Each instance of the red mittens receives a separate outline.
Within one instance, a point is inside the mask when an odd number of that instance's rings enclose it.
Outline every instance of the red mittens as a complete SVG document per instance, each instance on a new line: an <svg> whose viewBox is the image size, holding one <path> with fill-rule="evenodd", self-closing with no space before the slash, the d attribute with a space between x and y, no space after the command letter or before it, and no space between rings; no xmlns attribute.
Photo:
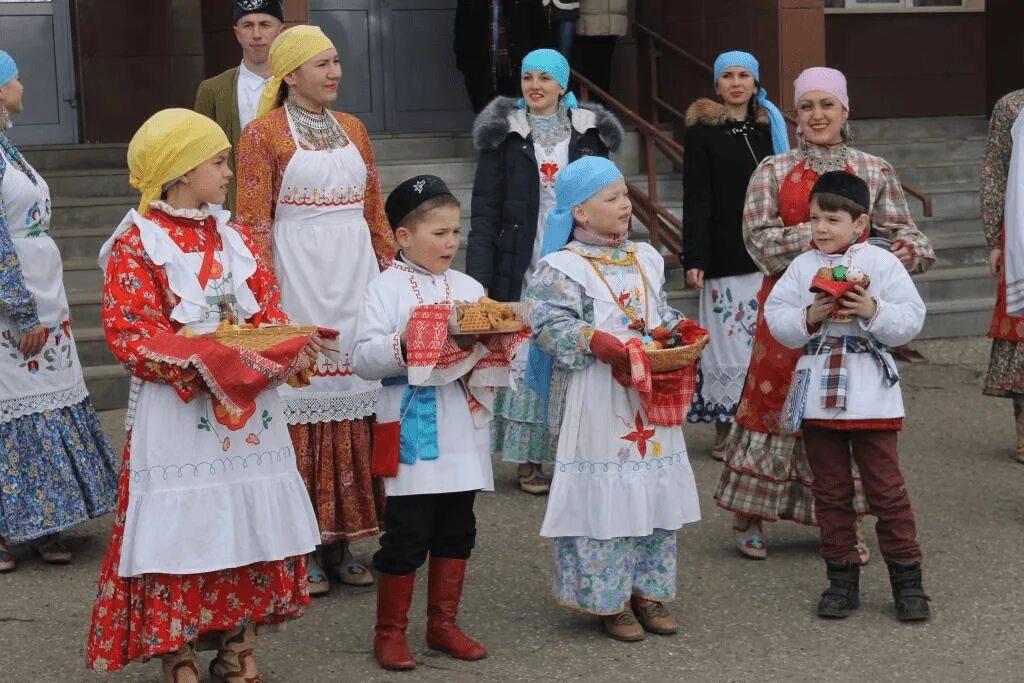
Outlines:
<svg viewBox="0 0 1024 683"><path fill-rule="evenodd" d="M692 344L704 336L708 335L708 331L701 327L691 320L683 320L677 324L676 329L680 336L680 345L685 346Z"/></svg>
<svg viewBox="0 0 1024 683"><path fill-rule="evenodd" d="M614 336L608 333L600 331L595 331L590 341L590 351L598 360L611 366L613 371L628 374L630 362L628 352L622 342Z"/></svg>

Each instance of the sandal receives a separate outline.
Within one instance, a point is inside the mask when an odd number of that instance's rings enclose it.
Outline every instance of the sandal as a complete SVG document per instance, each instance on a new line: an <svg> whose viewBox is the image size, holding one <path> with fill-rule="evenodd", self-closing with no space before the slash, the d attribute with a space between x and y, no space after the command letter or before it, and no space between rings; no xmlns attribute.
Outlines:
<svg viewBox="0 0 1024 683"><path fill-rule="evenodd" d="M367 567L353 558L349 555L336 570L335 577L342 583L346 585L361 587L373 585L375 581L373 574Z"/></svg>
<svg viewBox="0 0 1024 683"><path fill-rule="evenodd" d="M763 560L767 558L767 546L763 536L763 531L760 521L749 517L747 524L741 528L733 524L734 538L737 549L741 555L750 559Z"/></svg>
<svg viewBox="0 0 1024 683"><path fill-rule="evenodd" d="M854 547L858 554L860 566L864 566L868 564L871 558L871 551L867 544L862 529L863 517L859 516L856 521L854 527L857 542Z"/></svg>
<svg viewBox="0 0 1024 683"><path fill-rule="evenodd" d="M33 547L45 563L62 565L70 563L72 558L72 553L63 542L62 538L57 534L53 534L33 543Z"/></svg>
<svg viewBox="0 0 1024 683"><path fill-rule="evenodd" d="M308 591L310 596L315 597L326 595L330 588L330 582L316 558L315 553L310 553L306 558L306 577L308 585Z"/></svg>
<svg viewBox="0 0 1024 683"><path fill-rule="evenodd" d="M550 482L544 477L542 469L540 465L533 465L529 474L521 475L517 478L521 490L532 495L544 495L550 492Z"/></svg>
<svg viewBox="0 0 1024 683"><path fill-rule="evenodd" d="M0 573L7 573L15 570L16 564L14 557L10 552L4 541L0 541Z"/></svg>
<svg viewBox="0 0 1024 683"><path fill-rule="evenodd" d="M200 679L194 647L188 643L176 652L161 656L162 664L162 671L165 683L199 683Z"/></svg>

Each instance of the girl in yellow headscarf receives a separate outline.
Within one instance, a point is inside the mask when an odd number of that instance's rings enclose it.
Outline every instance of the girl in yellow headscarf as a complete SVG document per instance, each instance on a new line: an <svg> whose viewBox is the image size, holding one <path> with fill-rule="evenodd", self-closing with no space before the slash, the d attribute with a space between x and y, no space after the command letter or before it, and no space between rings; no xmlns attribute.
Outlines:
<svg viewBox="0 0 1024 683"><path fill-rule="evenodd" d="M128 147L131 182L142 194L139 209L130 211L101 250L100 263L106 274L103 295L103 324L109 349L132 373L132 389L115 524L101 572L86 656L91 669L116 670L135 660L162 657L165 681L198 682L195 645L209 640L219 652L209 667L214 680L259 681L253 654L256 628L299 616L307 597L304 557L320 540L315 518L298 469L275 386L295 373L293 362L260 364L269 377L244 402L237 400L243 380L252 383L236 353L195 335L216 329L225 315L257 325L290 323L279 305L277 284L246 232L226 222L229 214L209 207L223 202L231 172L227 165L229 143L217 123L186 109L161 110L142 125ZM314 355L316 342L299 353ZM260 363L262 357L249 355L247 364Z"/></svg>
<svg viewBox="0 0 1024 683"><path fill-rule="evenodd" d="M281 306L295 322L340 330L340 363L321 356L311 386L296 392L284 386L281 393L301 472L315 506L323 549L320 559L309 557L310 594L319 595L329 590L329 575L345 584L366 585L373 582L370 572L348 555L346 543L377 535L383 492L370 470L371 416L375 412L379 384L355 376L350 360L359 308L366 285L393 258L395 247L385 213L374 157L365 126L353 116L329 110L337 96L342 73L336 48L317 26L297 26L283 32L271 45L270 62L273 75L261 98L261 116L247 126L239 142L236 165L238 174L236 207L240 221L249 226L268 263L272 262L281 287Z"/></svg>

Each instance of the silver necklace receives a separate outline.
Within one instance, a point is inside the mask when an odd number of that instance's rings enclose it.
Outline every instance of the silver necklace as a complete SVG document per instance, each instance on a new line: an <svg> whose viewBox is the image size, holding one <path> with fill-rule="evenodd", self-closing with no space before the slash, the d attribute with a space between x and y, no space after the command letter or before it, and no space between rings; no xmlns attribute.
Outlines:
<svg viewBox="0 0 1024 683"><path fill-rule="evenodd" d="M308 148L318 151L323 151L341 148L349 145L349 140L340 124L327 110L321 113L309 112L292 101L288 101L286 105L295 125L297 134Z"/></svg>

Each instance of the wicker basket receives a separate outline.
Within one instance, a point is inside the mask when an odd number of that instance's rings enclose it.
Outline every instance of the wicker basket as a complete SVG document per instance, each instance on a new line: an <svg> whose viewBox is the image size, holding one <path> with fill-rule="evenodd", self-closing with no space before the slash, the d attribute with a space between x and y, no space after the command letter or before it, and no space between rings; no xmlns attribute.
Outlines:
<svg viewBox="0 0 1024 683"><path fill-rule="evenodd" d="M705 335L690 345L667 349L647 351L652 373L670 372L690 366L698 359L709 340L709 336Z"/></svg>
<svg viewBox="0 0 1024 683"><path fill-rule="evenodd" d="M306 337L316 332L317 326L276 325L254 328L244 327L237 329L221 329L201 336L215 340L227 346L238 349L246 349L256 351L261 351L297 337Z"/></svg>

